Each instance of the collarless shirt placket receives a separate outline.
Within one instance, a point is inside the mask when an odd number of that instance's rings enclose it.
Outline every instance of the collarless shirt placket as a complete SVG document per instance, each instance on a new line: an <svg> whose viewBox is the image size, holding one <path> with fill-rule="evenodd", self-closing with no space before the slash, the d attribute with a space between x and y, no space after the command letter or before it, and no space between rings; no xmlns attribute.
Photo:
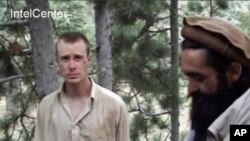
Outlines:
<svg viewBox="0 0 250 141"><path fill-rule="evenodd" d="M81 132L84 132L84 128L83 130L81 126L81 121L85 119L84 118L91 112L93 105L92 107L93 103L93 100L91 99L84 105L81 111L78 116L74 121L74 119L70 111L70 109L67 103L66 98L64 95L62 98L62 105L66 113L69 115L70 119L70 125L71 123L69 133L71 141L83 141L81 137Z"/></svg>

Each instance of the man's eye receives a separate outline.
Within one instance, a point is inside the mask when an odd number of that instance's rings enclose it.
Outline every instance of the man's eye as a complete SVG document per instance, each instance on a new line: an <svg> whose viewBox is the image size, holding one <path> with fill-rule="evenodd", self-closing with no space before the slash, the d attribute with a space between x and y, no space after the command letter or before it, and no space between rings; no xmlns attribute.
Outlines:
<svg viewBox="0 0 250 141"><path fill-rule="evenodd" d="M190 79L192 79L199 82L203 82L205 78L205 76L201 74L197 73L191 73L193 72L189 73L186 73L186 76Z"/></svg>
<svg viewBox="0 0 250 141"><path fill-rule="evenodd" d="M84 57L80 56L75 56L74 58L77 60L80 60Z"/></svg>
<svg viewBox="0 0 250 141"><path fill-rule="evenodd" d="M61 59L64 63L65 62L69 60L69 57L65 56L66 57L61 57Z"/></svg>
<svg viewBox="0 0 250 141"><path fill-rule="evenodd" d="M195 75L197 76L193 76L193 79L197 81L201 82L205 79L201 76Z"/></svg>

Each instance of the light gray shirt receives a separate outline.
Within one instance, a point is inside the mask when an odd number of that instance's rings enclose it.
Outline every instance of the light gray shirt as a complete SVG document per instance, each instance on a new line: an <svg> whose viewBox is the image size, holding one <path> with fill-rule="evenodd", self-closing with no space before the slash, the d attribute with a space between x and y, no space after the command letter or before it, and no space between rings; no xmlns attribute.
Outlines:
<svg viewBox="0 0 250 141"><path fill-rule="evenodd" d="M249 89L240 97L221 115L211 124L208 130L212 133L212 134L213 135L208 137L208 141L229 141L230 139L230 125L240 125L244 124L246 125L250 125L250 89Z"/></svg>
<svg viewBox="0 0 250 141"><path fill-rule="evenodd" d="M73 120L66 102L65 101L64 95L62 87L45 97L41 102L39 107L37 119L36 123L35 136L34 141L129 141L129 134L128 113L126 105L120 97L112 92L98 85L92 80L91 96L91 100L82 111L79 115L81 115L75 120Z"/></svg>

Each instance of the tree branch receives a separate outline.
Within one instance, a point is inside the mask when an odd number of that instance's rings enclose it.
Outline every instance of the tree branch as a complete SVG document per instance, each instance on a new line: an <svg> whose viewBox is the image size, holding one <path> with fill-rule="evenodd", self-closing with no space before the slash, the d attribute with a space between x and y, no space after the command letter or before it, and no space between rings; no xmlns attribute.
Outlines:
<svg viewBox="0 0 250 141"><path fill-rule="evenodd" d="M147 116L155 116L153 117L158 116L159 116L167 114L171 114L170 113L169 111L164 111L166 112L156 113L146 113Z"/></svg>
<svg viewBox="0 0 250 141"><path fill-rule="evenodd" d="M144 26L140 31L137 36L133 41L132 43L136 42L139 38L143 36L154 23L155 22L152 22L146 21L146 24Z"/></svg>
<svg viewBox="0 0 250 141"><path fill-rule="evenodd" d="M2 78L0 79L0 83L5 83L3 82L11 81L17 79L28 77L31 77L35 75L33 74L27 74L25 75L19 75L11 76L6 78Z"/></svg>
<svg viewBox="0 0 250 141"><path fill-rule="evenodd" d="M27 25L28 24L28 20L10 20L12 21L0 22L0 26L6 26L19 25Z"/></svg>
<svg viewBox="0 0 250 141"><path fill-rule="evenodd" d="M0 34L0 37L5 40L5 41L10 42L10 40L8 40L5 36Z"/></svg>
<svg viewBox="0 0 250 141"><path fill-rule="evenodd" d="M25 48L27 49L21 49L23 50L19 52L16 54L11 54L9 55L16 56L22 56L31 55L31 49Z"/></svg>
<svg viewBox="0 0 250 141"><path fill-rule="evenodd" d="M170 17L171 16L167 16L165 17L161 17L156 19L157 22L163 20L164 20Z"/></svg>
<svg viewBox="0 0 250 141"><path fill-rule="evenodd" d="M157 31L149 30L148 31L148 32L153 33L157 33L164 32L171 29L172 28L163 28L165 29L155 30Z"/></svg>
<svg viewBox="0 0 250 141"><path fill-rule="evenodd" d="M53 18L51 18L52 24L55 32L58 37L59 35L59 33L56 26L55 22Z"/></svg>
<svg viewBox="0 0 250 141"><path fill-rule="evenodd" d="M171 113L170 111L166 111L159 113L148 113L144 112L141 108L139 109L133 109L129 110L129 113L134 112L139 112L145 115L145 116L152 117L160 116L168 114L172 114Z"/></svg>

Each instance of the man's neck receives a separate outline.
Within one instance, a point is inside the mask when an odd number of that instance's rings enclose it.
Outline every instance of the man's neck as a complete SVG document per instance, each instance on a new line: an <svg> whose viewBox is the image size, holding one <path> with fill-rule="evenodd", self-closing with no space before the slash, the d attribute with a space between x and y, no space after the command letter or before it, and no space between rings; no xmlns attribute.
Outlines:
<svg viewBox="0 0 250 141"><path fill-rule="evenodd" d="M91 93L91 83L90 79L88 79L80 83L74 84L66 83L65 86L65 93L68 98L74 99L77 98L75 99L82 98L86 98L90 97Z"/></svg>

